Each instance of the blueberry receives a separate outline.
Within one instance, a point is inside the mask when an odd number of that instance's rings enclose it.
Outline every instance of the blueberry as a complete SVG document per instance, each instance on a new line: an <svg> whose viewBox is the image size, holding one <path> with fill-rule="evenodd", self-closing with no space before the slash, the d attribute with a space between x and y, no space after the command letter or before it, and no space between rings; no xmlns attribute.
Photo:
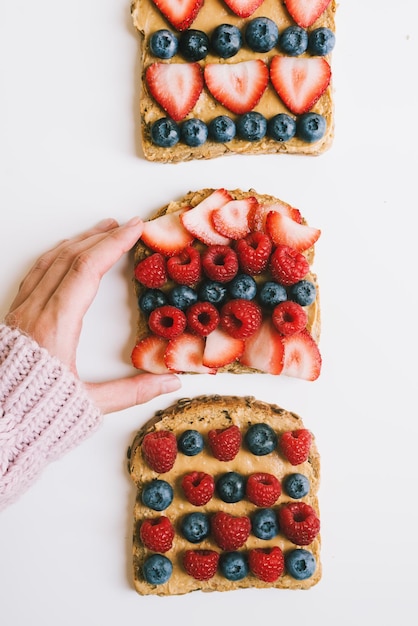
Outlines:
<svg viewBox="0 0 418 626"><path fill-rule="evenodd" d="M197 294L195 290L188 286L182 285L177 285L169 292L168 297L171 304L176 307L184 311L192 304L196 302L198 298Z"/></svg>
<svg viewBox="0 0 418 626"><path fill-rule="evenodd" d="M210 535L210 523L208 515L200 512L193 512L184 516L181 523L181 531L184 537L191 543L198 543Z"/></svg>
<svg viewBox="0 0 418 626"><path fill-rule="evenodd" d="M231 552L223 552L220 557L219 562L219 567L220 571L224 577L231 581L237 581L241 580L247 576L249 572L249 566L246 557L243 553L236 551Z"/></svg>
<svg viewBox="0 0 418 626"><path fill-rule="evenodd" d="M181 452L187 456L194 456L198 454L203 451L204 445L204 441L202 436L197 430L188 429L182 433L178 439L178 447Z"/></svg>
<svg viewBox="0 0 418 626"><path fill-rule="evenodd" d="M312 113L306 113L298 118L296 133L299 138L303 141L310 143L316 142L324 136L326 128L326 119L320 114L310 112Z"/></svg>
<svg viewBox="0 0 418 626"><path fill-rule="evenodd" d="M297 499L302 498L308 494L310 489L310 486L308 478L302 474L298 473L294 473L287 476L283 482L283 487L288 496L293 499Z"/></svg>
<svg viewBox="0 0 418 626"><path fill-rule="evenodd" d="M302 280L289 287L288 292L289 299L297 303L302 306L308 306L314 302L316 298L316 289L315 285L311 282L307 280Z"/></svg>
<svg viewBox="0 0 418 626"><path fill-rule="evenodd" d="M151 139L154 144L160 147L171 147L178 143L180 136L180 130L178 124L169 118L161 118L152 124L151 129Z"/></svg>
<svg viewBox="0 0 418 626"><path fill-rule="evenodd" d="M138 304L141 310L146 314L151 313L154 309L164 305L168 302L165 293L158 289L149 288L140 296Z"/></svg>
<svg viewBox="0 0 418 626"><path fill-rule="evenodd" d="M245 30L245 40L248 46L255 52L268 52L277 44L279 37L279 32L276 24L270 19L266 17L258 17L249 22Z"/></svg>
<svg viewBox="0 0 418 626"><path fill-rule="evenodd" d="M235 122L228 116L224 115L220 115L211 120L208 126L208 133L210 138L214 141L218 143L226 143L230 141L234 138L236 133L236 129Z"/></svg>
<svg viewBox="0 0 418 626"><path fill-rule="evenodd" d="M179 50L183 57L188 61L195 62L204 59L207 55L209 51L209 37L202 31L194 29L187 29L181 33L179 41Z"/></svg>
<svg viewBox="0 0 418 626"><path fill-rule="evenodd" d="M314 574L316 567L316 559L312 553L304 549L294 549L285 555L285 566L288 573L294 578L298 580L303 580L309 578Z"/></svg>
<svg viewBox="0 0 418 626"><path fill-rule="evenodd" d="M304 53L308 47L308 32L299 26L288 26L281 34L279 40L279 45L284 53L290 56L298 56Z"/></svg>
<svg viewBox="0 0 418 626"><path fill-rule="evenodd" d="M155 479L145 485L142 494L142 501L144 505L156 511L163 511L170 505L173 499L173 489L169 483L160 479Z"/></svg>
<svg viewBox="0 0 418 626"><path fill-rule="evenodd" d="M272 309L279 303L287 300L287 293L285 287L273 281L268 281L263 284L259 290L258 297L261 305Z"/></svg>
<svg viewBox="0 0 418 626"><path fill-rule="evenodd" d="M177 53L178 47L178 41L176 36L170 31L166 29L161 29L154 32L151 36L149 42L151 53L155 56L162 59L170 59Z"/></svg>
<svg viewBox="0 0 418 626"><path fill-rule="evenodd" d="M205 123L201 120L196 118L191 118L193 119L188 119L182 123L180 131L180 135L183 142L189 146L193 147L197 147L205 143L208 137L208 129Z"/></svg>
<svg viewBox="0 0 418 626"><path fill-rule="evenodd" d="M234 299L240 299L251 300L255 298L257 291L257 284L253 277L247 274L239 274L229 283L228 287L229 295Z"/></svg>
<svg viewBox="0 0 418 626"><path fill-rule="evenodd" d="M216 483L216 489L219 496L224 502L231 503L235 503L240 501L244 498L245 492L245 480L243 476L237 472L231 471L220 476Z"/></svg>
<svg viewBox="0 0 418 626"><path fill-rule="evenodd" d="M321 28L314 29L309 35L308 51L313 55L321 56L325 56L330 53L333 49L335 45L335 36L333 32L329 29L325 27L319 27Z"/></svg>
<svg viewBox="0 0 418 626"><path fill-rule="evenodd" d="M143 568L143 574L145 579L149 584L156 585L162 584L168 581L171 576L173 569L172 563L168 557L160 554L153 554L144 561Z"/></svg>
<svg viewBox="0 0 418 626"><path fill-rule="evenodd" d="M257 456L263 456L273 452L277 445L277 436L275 432L268 424L259 423L250 426L245 436L245 441L250 451Z"/></svg>
<svg viewBox="0 0 418 626"><path fill-rule="evenodd" d="M269 136L277 141L282 142L288 141L294 137L296 133L296 122L289 114L281 113L274 116L268 121L267 132Z"/></svg>
<svg viewBox="0 0 418 626"><path fill-rule="evenodd" d="M224 302L226 298L227 294L227 287L223 284L219 282L210 280L206 280L200 285L199 290L199 299L203 301L207 301L213 304L220 304Z"/></svg>
<svg viewBox="0 0 418 626"><path fill-rule="evenodd" d="M267 119L259 112L252 111L247 113L246 113L239 117L236 123L237 131L238 135L243 139L250 141L257 141L262 139L265 135L267 131Z"/></svg>
<svg viewBox="0 0 418 626"><path fill-rule="evenodd" d="M214 29L211 38L211 45L214 52L221 58L229 58L235 55L239 51L242 46L242 36L240 30L235 26L228 24L221 24Z"/></svg>
<svg viewBox="0 0 418 626"><path fill-rule="evenodd" d="M279 532L279 527L277 515L273 509L257 509L251 518L252 532L258 538L264 540L269 540L276 536Z"/></svg>

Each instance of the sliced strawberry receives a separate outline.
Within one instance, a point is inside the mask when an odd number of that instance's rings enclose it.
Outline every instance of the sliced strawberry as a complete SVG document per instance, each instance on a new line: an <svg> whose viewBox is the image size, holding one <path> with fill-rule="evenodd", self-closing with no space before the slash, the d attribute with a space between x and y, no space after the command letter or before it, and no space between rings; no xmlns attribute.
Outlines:
<svg viewBox="0 0 418 626"><path fill-rule="evenodd" d="M178 31L182 31L188 28L193 23L205 0L153 0L154 3L166 18Z"/></svg>
<svg viewBox="0 0 418 626"><path fill-rule="evenodd" d="M141 238L144 244L154 251L170 256L178 254L193 242L194 236L185 229L180 219L180 215L187 209L182 209L172 213L167 213L155 219L145 222L143 231Z"/></svg>
<svg viewBox="0 0 418 626"><path fill-rule="evenodd" d="M229 364L239 359L243 353L245 344L244 340L234 338L220 328L217 328L207 336L203 356L203 364L210 368L218 368Z"/></svg>
<svg viewBox="0 0 418 626"><path fill-rule="evenodd" d="M164 361L169 370L179 373L201 373L212 374L216 373L216 369L204 366L202 360L205 344L205 340L201 337L188 333L183 334L169 341L168 345L165 352Z"/></svg>
<svg viewBox="0 0 418 626"><path fill-rule="evenodd" d="M262 323L258 331L246 340L244 352L240 360L241 364L259 370L263 372L277 375L282 373L284 351L282 339L279 333L276 331L270 318L266 318Z"/></svg>
<svg viewBox="0 0 418 626"><path fill-rule="evenodd" d="M214 98L224 106L234 113L241 114L251 111L257 104L261 98L269 82L269 73L267 65L260 59L255 59L234 64L222 63L208 63L204 70L204 77L207 87Z"/></svg>
<svg viewBox="0 0 418 626"><path fill-rule="evenodd" d="M329 5L331 0L284 0L284 3L289 13L295 22L302 28L308 28L319 18Z"/></svg>
<svg viewBox="0 0 418 626"><path fill-rule="evenodd" d="M146 81L150 92L152 96L174 121L180 121L193 109L200 95L203 88L203 78L202 71L198 63L169 63L155 62L146 68Z"/></svg>
<svg viewBox="0 0 418 626"><path fill-rule="evenodd" d="M282 201L277 201L273 203L261 204L256 205L249 213L249 224L252 231L257 231L266 232L265 225L267 214L271 211L275 211L287 216L297 222L302 224L302 215L298 209Z"/></svg>
<svg viewBox="0 0 418 626"><path fill-rule="evenodd" d="M169 371L164 360L164 356L168 343L166 339L151 335L138 342L132 350L131 359L133 366L138 369L148 372L158 374L166 373Z"/></svg>
<svg viewBox="0 0 418 626"><path fill-rule="evenodd" d="M232 200L220 208L213 211L212 216L214 226L217 231L224 236L234 240L242 239L250 232L249 221L249 212L259 205L256 197L249 197L239 200Z"/></svg>
<svg viewBox="0 0 418 626"><path fill-rule="evenodd" d="M274 211L268 213L266 220L266 227L267 233L275 245L286 245L300 252L307 250L319 239L321 233L320 229L304 224L300 224L294 221L290 218Z"/></svg>
<svg viewBox="0 0 418 626"><path fill-rule="evenodd" d="M251 16L263 2L265 0L225 0L225 4L230 8L233 13L242 18L245 18Z"/></svg>
<svg viewBox="0 0 418 626"><path fill-rule="evenodd" d="M193 208L183 213L180 218L184 227L195 237L207 245L229 245L230 239L222 235L215 230L212 219L212 212L221 207L233 198L226 190L221 188L214 191L197 205Z"/></svg>
<svg viewBox="0 0 418 626"><path fill-rule="evenodd" d="M327 60L322 57L298 57L274 56L270 65L270 77L274 88L281 99L289 110L297 115L305 113L311 110L330 84L331 76L331 68Z"/></svg>
<svg viewBox="0 0 418 626"><path fill-rule="evenodd" d="M310 381L316 380L320 374L322 361L318 346L307 330L289 336L283 337L284 353L284 360L282 374L299 378Z"/></svg>

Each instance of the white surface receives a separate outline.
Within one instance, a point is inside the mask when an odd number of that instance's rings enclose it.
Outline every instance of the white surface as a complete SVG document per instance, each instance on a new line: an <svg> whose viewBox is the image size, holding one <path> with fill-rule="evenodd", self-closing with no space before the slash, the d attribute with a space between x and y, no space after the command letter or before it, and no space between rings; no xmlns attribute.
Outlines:
<svg viewBox="0 0 418 626"><path fill-rule="evenodd" d="M44 626L140 624L226 624L226 614L243 626L259 619L283 623L392 626L400 620L404 626L417 623L417 572L416 443L418 435L416 399L416 245L417 107L416 72L418 30L413 2L370 1L341 1L337 17L337 44L333 59L337 125L334 147L322 157L237 157L169 166L147 163L140 156L138 132L138 40L130 22L129 0L12 2L0 0L0 103L1 315L5 312L22 276L39 254L59 240L111 215L123 221L137 213L145 218L166 202L200 187L254 188L261 193L271 193L299 207L311 224L322 228L315 265L321 283L323 320L321 347L325 364L317 383L265 376L184 377L183 391L107 418L100 432L62 460L49 467L28 494L0 515L0 621L9 626L38 623ZM179 397L201 393L249 393L298 412L316 435L322 458L321 508L323 580L309 592L251 591L161 599L139 597L132 589L130 573L131 511L135 492L125 470L125 454L137 428L159 408ZM97 380L129 373L135 310L129 279L129 259L124 260L105 277L98 297L88 315L80 349L80 370L84 377Z"/></svg>

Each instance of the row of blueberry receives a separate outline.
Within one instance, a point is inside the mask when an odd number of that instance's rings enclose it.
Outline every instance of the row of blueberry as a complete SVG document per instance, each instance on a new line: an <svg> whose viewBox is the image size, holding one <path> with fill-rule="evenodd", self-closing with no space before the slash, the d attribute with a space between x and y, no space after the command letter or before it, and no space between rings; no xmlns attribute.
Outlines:
<svg viewBox="0 0 418 626"><path fill-rule="evenodd" d="M163 148L173 147L180 141L191 147L198 147L210 140L216 143L227 143L236 138L252 142L260 141L266 137L282 143L289 141L295 137L307 143L313 143L320 140L324 136L326 129L326 120L322 115L312 112L306 113L295 119L284 113L278 114L268 120L265 116L258 112L252 111L242 115L235 121L227 115L221 115L214 118L207 124L198 118L190 118L178 124L168 117L160 118L151 125L150 134L152 143Z"/></svg>
<svg viewBox="0 0 418 626"><path fill-rule="evenodd" d="M205 59L210 51L224 59L234 57L245 44L254 52L265 53L277 47L285 54L291 56L298 56L307 52L314 56L325 56L331 53L335 45L335 35L330 29L323 27L315 29L310 32L298 26L289 26L280 33L278 27L269 17L258 17L248 22L243 33L235 26L228 24L222 24L216 27L210 37L203 31L195 29L188 29L178 35L167 29L160 29L152 34L149 41L150 51L156 58L169 59L179 53L188 61L195 62Z"/></svg>

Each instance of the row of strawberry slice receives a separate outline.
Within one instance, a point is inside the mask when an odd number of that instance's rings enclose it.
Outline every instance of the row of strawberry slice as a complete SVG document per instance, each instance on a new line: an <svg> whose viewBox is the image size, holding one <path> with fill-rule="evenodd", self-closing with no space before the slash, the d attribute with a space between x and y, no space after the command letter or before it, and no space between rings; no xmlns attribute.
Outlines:
<svg viewBox="0 0 418 626"><path fill-rule="evenodd" d="M202 69L199 63L172 63L156 62L148 66L145 73L147 84L151 95L173 120L177 122L185 118L196 105L205 85L213 97L230 111L238 115L251 111L260 101L270 81L281 100L292 113L299 115L310 111L324 93L331 81L331 67L325 58L295 58L276 55L271 60L269 68L262 59L254 59L237 63L209 63Z"/></svg>

